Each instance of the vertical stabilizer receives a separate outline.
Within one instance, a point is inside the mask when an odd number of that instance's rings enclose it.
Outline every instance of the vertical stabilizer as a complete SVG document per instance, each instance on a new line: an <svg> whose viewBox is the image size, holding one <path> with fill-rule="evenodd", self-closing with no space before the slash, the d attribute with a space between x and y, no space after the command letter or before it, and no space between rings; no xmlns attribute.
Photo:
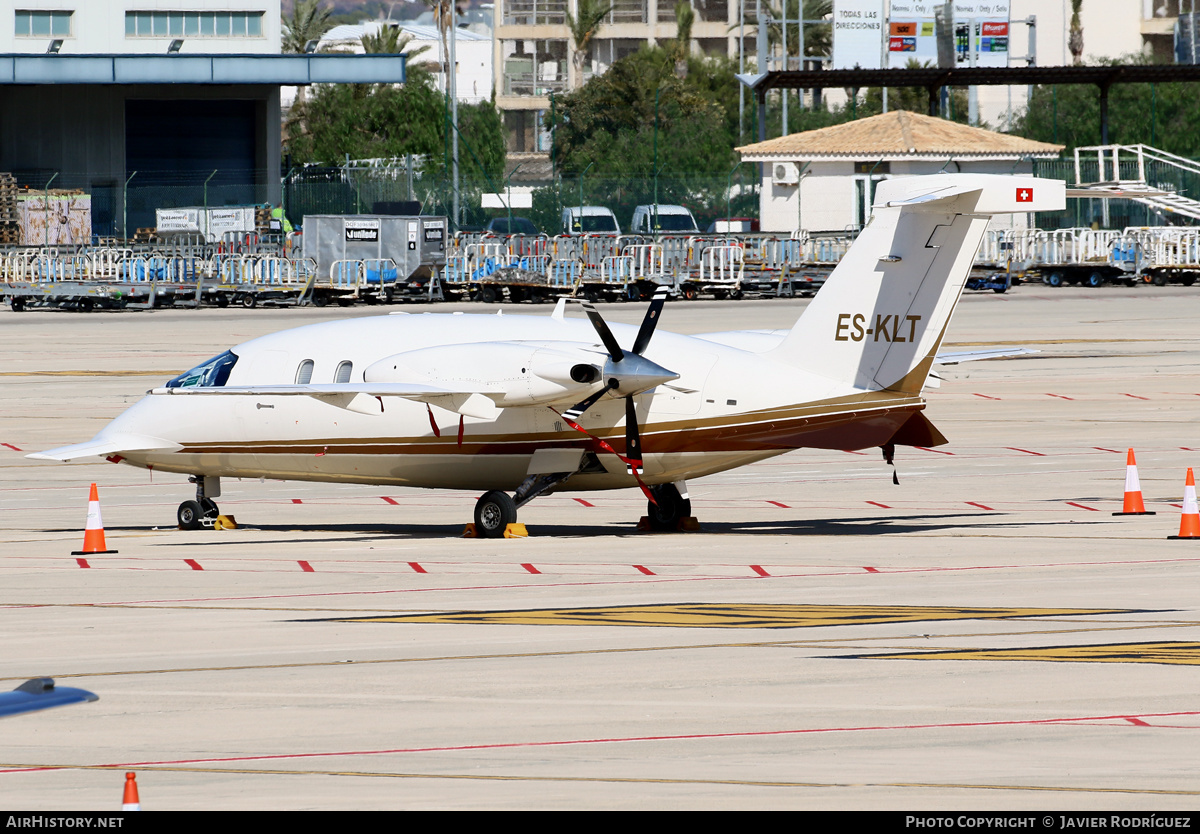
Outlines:
<svg viewBox="0 0 1200 834"><path fill-rule="evenodd" d="M887 180L878 186L872 218L780 346L767 354L771 358L862 389L888 389L917 394L923 386L992 214L1061 210L1065 205L1064 182L1026 177L973 174L942 174Z"/></svg>

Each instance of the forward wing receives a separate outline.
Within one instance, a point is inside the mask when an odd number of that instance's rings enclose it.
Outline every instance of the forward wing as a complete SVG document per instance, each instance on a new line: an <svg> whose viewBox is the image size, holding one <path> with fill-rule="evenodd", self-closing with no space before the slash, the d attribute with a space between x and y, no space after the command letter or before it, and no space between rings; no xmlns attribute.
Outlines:
<svg viewBox="0 0 1200 834"><path fill-rule="evenodd" d="M80 458L97 456L101 457L129 451L177 451L183 448L180 444L159 438L126 434L106 434L89 441L26 455L28 459L48 460L64 462Z"/></svg>

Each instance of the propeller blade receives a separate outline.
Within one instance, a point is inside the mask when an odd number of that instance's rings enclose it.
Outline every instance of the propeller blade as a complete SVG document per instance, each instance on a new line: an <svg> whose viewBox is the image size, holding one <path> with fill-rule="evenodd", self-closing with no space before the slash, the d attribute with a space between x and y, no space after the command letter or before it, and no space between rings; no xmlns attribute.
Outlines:
<svg viewBox="0 0 1200 834"><path fill-rule="evenodd" d="M585 312L613 361L618 364L624 357L624 352L620 347L607 325L594 306L589 300L583 300L582 305Z"/></svg>
<svg viewBox="0 0 1200 834"><path fill-rule="evenodd" d="M577 404L562 412L561 416L570 421L576 421L597 401L609 390L604 388Z"/></svg>
<svg viewBox="0 0 1200 834"><path fill-rule="evenodd" d="M665 304L668 296L668 287L659 285L655 292L644 318L632 349L633 353L641 355L648 346L657 324L660 312Z"/></svg>
<svg viewBox="0 0 1200 834"><path fill-rule="evenodd" d="M636 408L633 396L625 397L626 404L626 452L625 457L630 473L640 475L643 469L643 462L639 429L636 412Z"/></svg>

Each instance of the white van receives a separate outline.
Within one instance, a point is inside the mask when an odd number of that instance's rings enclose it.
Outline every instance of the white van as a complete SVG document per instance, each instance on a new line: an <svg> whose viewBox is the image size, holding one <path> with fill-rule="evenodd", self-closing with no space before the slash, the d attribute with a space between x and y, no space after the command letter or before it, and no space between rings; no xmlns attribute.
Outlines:
<svg viewBox="0 0 1200 834"><path fill-rule="evenodd" d="M620 235L621 231L615 214L608 208L597 206L565 207L562 214L562 229L564 234L609 234Z"/></svg>
<svg viewBox="0 0 1200 834"><path fill-rule="evenodd" d="M638 205L634 211L630 230L631 234L670 234L699 233L699 228L694 217L684 205Z"/></svg>

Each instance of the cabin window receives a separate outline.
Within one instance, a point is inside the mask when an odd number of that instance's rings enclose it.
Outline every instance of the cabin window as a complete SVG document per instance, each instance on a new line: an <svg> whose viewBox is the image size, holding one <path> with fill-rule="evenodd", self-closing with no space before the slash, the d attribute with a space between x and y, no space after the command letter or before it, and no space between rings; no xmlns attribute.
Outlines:
<svg viewBox="0 0 1200 834"><path fill-rule="evenodd" d="M170 388L199 387L220 387L225 385L232 369L239 358L230 351L226 352L168 381L165 387Z"/></svg>
<svg viewBox="0 0 1200 834"><path fill-rule="evenodd" d="M342 384L350 382L353 367L353 363L349 360L340 362L337 367L334 382L338 384Z"/></svg>
<svg viewBox="0 0 1200 834"><path fill-rule="evenodd" d="M313 360L309 359L305 359L299 365L297 371L295 381L297 385L306 385L310 383L314 366Z"/></svg>

